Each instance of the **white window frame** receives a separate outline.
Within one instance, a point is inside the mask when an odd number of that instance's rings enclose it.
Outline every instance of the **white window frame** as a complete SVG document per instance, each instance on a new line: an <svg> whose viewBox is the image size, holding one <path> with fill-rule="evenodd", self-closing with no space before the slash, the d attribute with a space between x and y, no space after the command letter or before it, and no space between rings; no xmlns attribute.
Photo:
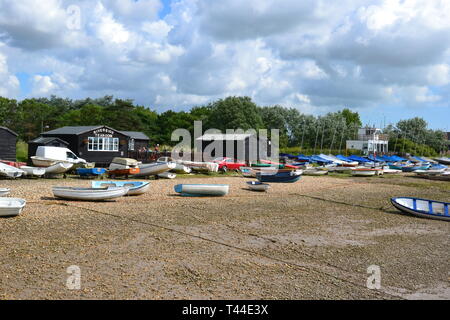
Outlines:
<svg viewBox="0 0 450 320"><path fill-rule="evenodd" d="M101 137L88 137L88 151L109 152L118 152L119 150L119 138ZM96 150L95 148L96 145Z"/></svg>

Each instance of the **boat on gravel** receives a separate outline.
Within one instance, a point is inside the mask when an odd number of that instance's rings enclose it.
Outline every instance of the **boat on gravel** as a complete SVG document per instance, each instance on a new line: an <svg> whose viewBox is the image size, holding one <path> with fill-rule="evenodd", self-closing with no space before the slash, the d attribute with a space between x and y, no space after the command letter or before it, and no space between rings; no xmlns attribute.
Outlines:
<svg viewBox="0 0 450 320"><path fill-rule="evenodd" d="M97 188L120 187L124 187L129 188L127 195L141 195L147 192L150 186L150 182L132 181L92 181L91 183L91 187L93 188Z"/></svg>
<svg viewBox="0 0 450 320"><path fill-rule="evenodd" d="M295 182L299 180L303 172L302 170L288 170L280 169L282 170L268 171L261 171L256 173L256 178L261 182L284 183L291 183Z"/></svg>
<svg viewBox="0 0 450 320"><path fill-rule="evenodd" d="M78 168L77 167L76 172L80 177L93 177L102 175L106 173L106 169L102 168Z"/></svg>
<svg viewBox="0 0 450 320"><path fill-rule="evenodd" d="M355 168L351 170L352 177L353 176L374 176L378 174L379 169L369 168Z"/></svg>
<svg viewBox="0 0 450 320"><path fill-rule="evenodd" d="M136 167L136 168L121 169L109 170L108 169L107 174L110 178L114 178L124 176L127 180L129 176L133 175L133 176L138 174L140 171L140 169Z"/></svg>
<svg viewBox="0 0 450 320"><path fill-rule="evenodd" d="M58 162L53 165L45 168L45 174L51 174L49 175L57 174L61 174L65 173L70 170L73 166L73 164L72 163L64 162Z"/></svg>
<svg viewBox="0 0 450 320"><path fill-rule="evenodd" d="M166 179L175 179L177 175L176 174L176 173L171 172L167 171L162 173L161 173L157 175L159 178Z"/></svg>
<svg viewBox="0 0 450 320"><path fill-rule="evenodd" d="M24 173L24 171L13 166L8 165L1 162L0 163L0 176L2 176L10 178L17 178L21 177Z"/></svg>
<svg viewBox="0 0 450 320"><path fill-rule="evenodd" d="M22 175L28 176L32 176L39 177L43 176L46 172L45 168L40 167L22 166L19 168L24 171L24 174Z"/></svg>
<svg viewBox="0 0 450 320"><path fill-rule="evenodd" d="M8 188L0 188L0 197L8 195L10 193L10 189Z"/></svg>
<svg viewBox="0 0 450 320"><path fill-rule="evenodd" d="M116 187L94 188L58 187L53 187L53 193L55 197L59 198L72 200L93 201L105 200L114 199L126 195L129 191L129 187Z"/></svg>
<svg viewBox="0 0 450 320"><path fill-rule="evenodd" d="M229 192L229 185L221 184L179 184L174 187L175 192L179 193L183 196L226 196Z"/></svg>
<svg viewBox="0 0 450 320"><path fill-rule="evenodd" d="M303 170L303 175L312 176L321 176L326 175L328 174L328 170L318 169L309 168L311 169L307 169Z"/></svg>
<svg viewBox="0 0 450 320"><path fill-rule="evenodd" d="M137 167L139 168L139 173L138 173L133 176L139 177L143 177L160 174L175 168L176 164L172 162L165 162L167 163L159 162L155 162L157 163L141 164Z"/></svg>
<svg viewBox="0 0 450 320"><path fill-rule="evenodd" d="M250 190L262 192L266 191L270 188L269 184L264 183L257 181L248 181L247 184Z"/></svg>
<svg viewBox="0 0 450 320"><path fill-rule="evenodd" d="M397 197L395 198L391 198L391 204L398 209L403 212L409 213L420 217L441 220L450 221L450 217L449 210L450 203L446 202L424 199L412 197Z"/></svg>
<svg viewBox="0 0 450 320"><path fill-rule="evenodd" d="M26 200L17 198L0 198L0 216L15 216L19 215L22 211L26 204Z"/></svg>
<svg viewBox="0 0 450 320"><path fill-rule="evenodd" d="M175 173L186 174L191 173L192 169L184 165L180 162L177 162L172 159L173 158L167 157L161 157L157 159L158 164L159 163L175 163L175 167L172 169L170 169L170 171Z"/></svg>

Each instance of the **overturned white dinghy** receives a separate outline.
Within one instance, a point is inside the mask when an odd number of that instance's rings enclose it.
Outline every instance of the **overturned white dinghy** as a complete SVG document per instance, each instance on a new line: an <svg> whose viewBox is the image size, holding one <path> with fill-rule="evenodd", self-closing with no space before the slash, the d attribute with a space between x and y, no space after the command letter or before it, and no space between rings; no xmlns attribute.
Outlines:
<svg viewBox="0 0 450 320"><path fill-rule="evenodd" d="M0 216L15 216L19 215L22 211L26 204L26 202L24 199L14 198L0 198Z"/></svg>
<svg viewBox="0 0 450 320"><path fill-rule="evenodd" d="M22 166L19 168L24 171L24 175L27 176L34 176L39 177L43 176L46 172L46 169L41 167Z"/></svg>
<svg viewBox="0 0 450 320"><path fill-rule="evenodd" d="M354 176L374 176L378 174L379 169L365 168L355 168L351 170L351 174Z"/></svg>
<svg viewBox="0 0 450 320"><path fill-rule="evenodd" d="M188 167L193 171L200 172L218 172L219 167L219 163L209 162L204 162L186 161L181 161L182 164Z"/></svg>
<svg viewBox="0 0 450 320"><path fill-rule="evenodd" d="M141 195L147 192L150 186L150 182L132 181L92 181L91 185L93 189L94 188L118 187L125 187L129 188L127 195Z"/></svg>
<svg viewBox="0 0 450 320"><path fill-rule="evenodd" d="M114 199L125 195L129 192L129 187L117 187L95 188L84 188L62 187L53 187L53 192L54 196L59 198L72 200L93 201L105 200Z"/></svg>
<svg viewBox="0 0 450 320"><path fill-rule="evenodd" d="M21 177L24 173L24 171L15 167L11 166L8 165L0 162L0 176L2 176L10 178L16 178Z"/></svg>
<svg viewBox="0 0 450 320"><path fill-rule="evenodd" d="M184 196L224 196L228 194L229 190L229 185L219 184L179 184L174 187L175 192L179 193Z"/></svg>
<svg viewBox="0 0 450 320"><path fill-rule="evenodd" d="M45 174L62 174L66 172L72 168L73 166L73 164L72 163L64 162L60 162L48 167L46 167L45 170Z"/></svg>
<svg viewBox="0 0 450 320"><path fill-rule="evenodd" d="M171 162L163 163L157 163L159 162L155 163L143 164L139 165L139 169L140 169L139 173L134 175L135 176L139 176L143 177L153 175L157 175L165 172L175 168L176 164Z"/></svg>
<svg viewBox="0 0 450 320"><path fill-rule="evenodd" d="M168 179L175 179L177 175L176 174L176 173L171 172L167 171L162 173L161 173L157 175L159 178Z"/></svg>
<svg viewBox="0 0 450 320"><path fill-rule="evenodd" d="M8 188L0 188L0 197L8 195L10 193L10 189Z"/></svg>

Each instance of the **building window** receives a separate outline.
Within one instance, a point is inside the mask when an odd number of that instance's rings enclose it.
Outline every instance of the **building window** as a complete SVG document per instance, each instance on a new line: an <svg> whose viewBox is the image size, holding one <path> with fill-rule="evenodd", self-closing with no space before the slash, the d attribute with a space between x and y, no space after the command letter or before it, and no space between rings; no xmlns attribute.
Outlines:
<svg viewBox="0 0 450 320"><path fill-rule="evenodd" d="M130 151L134 151L135 145L135 141L134 139L130 139L129 142L129 149Z"/></svg>
<svg viewBox="0 0 450 320"><path fill-rule="evenodd" d="M89 137L88 140L88 151L110 151L115 152L119 151L119 139L117 138L95 137Z"/></svg>

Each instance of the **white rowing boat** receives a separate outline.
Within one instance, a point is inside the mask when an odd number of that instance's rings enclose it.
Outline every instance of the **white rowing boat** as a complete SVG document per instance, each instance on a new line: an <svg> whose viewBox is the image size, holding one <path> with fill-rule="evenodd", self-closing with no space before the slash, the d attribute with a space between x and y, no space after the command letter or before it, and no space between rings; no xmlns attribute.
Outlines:
<svg viewBox="0 0 450 320"><path fill-rule="evenodd" d="M228 194L229 190L229 185L219 184L179 184L174 187L175 192L179 193L184 196L224 196Z"/></svg>
<svg viewBox="0 0 450 320"><path fill-rule="evenodd" d="M72 163L64 162L59 162L49 167L45 168L45 174L62 174L66 172L72 168L73 166L73 164Z"/></svg>
<svg viewBox="0 0 450 320"><path fill-rule="evenodd" d="M303 175L315 176L319 176L326 175L328 174L328 170L324 170L309 168L311 169L306 169L303 171Z"/></svg>
<svg viewBox="0 0 450 320"><path fill-rule="evenodd" d="M129 187L118 187L96 188L84 188L62 187L53 187L53 193L55 197L72 200L94 201L114 199L126 195L129 191Z"/></svg>
<svg viewBox="0 0 450 320"><path fill-rule="evenodd" d="M8 195L10 193L10 189L8 188L0 188L0 197Z"/></svg>
<svg viewBox="0 0 450 320"><path fill-rule="evenodd" d="M0 198L0 216L15 216L19 215L22 211L26 204L26 202L24 199L14 198Z"/></svg>
<svg viewBox="0 0 450 320"><path fill-rule="evenodd" d="M0 162L0 176L2 176L10 178L17 178L22 176L24 172L24 171L15 167Z"/></svg>
<svg viewBox="0 0 450 320"><path fill-rule="evenodd" d="M270 187L270 185L268 184L257 181L248 181L247 184L250 190L264 192L262 191L267 191Z"/></svg>
<svg viewBox="0 0 450 320"><path fill-rule="evenodd" d="M24 175L29 176L34 176L39 177L43 176L46 172L46 168L40 167L22 166L19 168L24 171Z"/></svg>
<svg viewBox="0 0 450 320"><path fill-rule="evenodd" d="M159 162L155 163L143 164L139 165L139 173L135 174L134 176L140 177L144 177L152 175L157 175L165 172L175 168L176 164L171 162L163 163L157 163Z"/></svg>
<svg viewBox="0 0 450 320"><path fill-rule="evenodd" d="M351 174L354 176L375 176L379 170L380 169L362 168L355 168L351 170Z"/></svg>
<svg viewBox="0 0 450 320"><path fill-rule="evenodd" d="M176 173L171 172L167 171L162 173L161 173L157 175L159 178L168 179L175 179L177 175L176 174Z"/></svg>
<svg viewBox="0 0 450 320"><path fill-rule="evenodd" d="M127 195L141 195L147 192L150 186L150 182L132 181L92 181L91 185L93 189L94 188L118 187L125 187L129 188Z"/></svg>

